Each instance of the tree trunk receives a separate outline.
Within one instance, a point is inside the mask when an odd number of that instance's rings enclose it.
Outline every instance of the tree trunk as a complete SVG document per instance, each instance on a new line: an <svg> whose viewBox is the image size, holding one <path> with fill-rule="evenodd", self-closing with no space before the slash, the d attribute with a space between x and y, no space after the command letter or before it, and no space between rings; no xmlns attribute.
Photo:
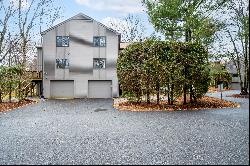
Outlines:
<svg viewBox="0 0 250 166"><path fill-rule="evenodd" d="M160 98L160 86L159 82L156 83L157 97L157 104L159 104Z"/></svg>
<svg viewBox="0 0 250 166"><path fill-rule="evenodd" d="M240 68L236 69L239 70L237 72L239 76L240 82L241 93L239 94L244 94L244 90L243 83L241 75ZM239 66L240 66L240 65L239 64Z"/></svg>
<svg viewBox="0 0 250 166"><path fill-rule="evenodd" d="M248 64L247 55L245 55L244 60L244 88L243 86L246 95L247 93L248 95L248 90L247 92L248 86L248 66L249 68Z"/></svg>
<svg viewBox="0 0 250 166"><path fill-rule="evenodd" d="M146 93L147 99L147 103L150 104L150 94L148 89L147 91L147 95Z"/></svg>
<svg viewBox="0 0 250 166"><path fill-rule="evenodd" d="M173 96L174 88L174 84L172 84L171 87L171 105L173 105Z"/></svg>
<svg viewBox="0 0 250 166"><path fill-rule="evenodd" d="M187 104L186 97L186 83L184 83L184 90L183 88L184 92L184 96L183 103L184 105Z"/></svg>
<svg viewBox="0 0 250 166"><path fill-rule="evenodd" d="M25 36L22 36L22 59L23 57L22 62L21 64L24 69L25 67L27 59L27 56L26 58L27 54L27 43L28 43Z"/></svg>
<svg viewBox="0 0 250 166"><path fill-rule="evenodd" d="M137 103L140 103L140 97L139 96L135 97L137 98Z"/></svg>
<svg viewBox="0 0 250 166"><path fill-rule="evenodd" d="M19 79L18 84L18 97L20 101L21 98L21 83Z"/></svg>
<svg viewBox="0 0 250 166"><path fill-rule="evenodd" d="M248 88L249 74L248 76L249 72L248 74L249 68L249 60L248 56L249 58L248 51L249 53L248 49L249 50L248 44L249 46L249 35L245 36L245 43L244 41L245 45L245 49L244 56L245 54L244 58L244 62L245 74L244 72L245 76L245 88L247 93L249 92L246 90L250 90Z"/></svg>
<svg viewBox="0 0 250 166"><path fill-rule="evenodd" d="M183 90L184 95L184 99L183 103L184 105L187 104L186 95L187 97L187 92L186 77L186 71L187 73L186 69L187 71L186 67L187 68L185 64L184 71L184 75L185 79L184 82L185 80ZM190 28L186 28L185 31L185 41L187 42L191 41L191 32Z"/></svg>
<svg viewBox="0 0 250 166"><path fill-rule="evenodd" d="M247 83L246 87L247 87L249 93L249 69L247 69L247 75L246 73L247 77Z"/></svg>
<svg viewBox="0 0 250 166"><path fill-rule="evenodd" d="M190 103L193 103L193 93L192 84L190 87Z"/></svg>
<svg viewBox="0 0 250 166"><path fill-rule="evenodd" d="M196 103L197 102L197 98L195 97L193 97L193 101Z"/></svg>
<svg viewBox="0 0 250 166"><path fill-rule="evenodd" d="M183 101L184 99L183 104L185 105L187 103L186 98L187 94L186 90L187 91L186 77L186 65L184 68L184 80L183 93L184 97Z"/></svg>
<svg viewBox="0 0 250 166"><path fill-rule="evenodd" d="M1 86L0 89L0 103L2 103L2 95Z"/></svg>
<svg viewBox="0 0 250 166"><path fill-rule="evenodd" d="M142 102L141 101L141 93L138 93L136 94L137 102L138 103Z"/></svg>
<svg viewBox="0 0 250 166"><path fill-rule="evenodd" d="M11 81L9 84L9 102L11 102L11 91L12 93L11 85Z"/></svg>
<svg viewBox="0 0 250 166"><path fill-rule="evenodd" d="M170 106L170 96L169 91L170 93L170 87L168 83L168 94L167 92L168 99L168 103Z"/></svg>

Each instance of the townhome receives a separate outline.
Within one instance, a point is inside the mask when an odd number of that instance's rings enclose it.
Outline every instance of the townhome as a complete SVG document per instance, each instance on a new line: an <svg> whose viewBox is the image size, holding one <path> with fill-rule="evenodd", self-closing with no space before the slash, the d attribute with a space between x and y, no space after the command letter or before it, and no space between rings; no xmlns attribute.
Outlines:
<svg viewBox="0 0 250 166"><path fill-rule="evenodd" d="M120 34L115 31L96 21L90 17L80 13L41 33L42 37L42 45L36 49L38 49L38 60L40 60L40 64L43 75L42 88L42 92L46 99L47 98L110 98L119 96L119 91L118 80L116 70L116 63L118 56L120 41Z"/></svg>
<svg viewBox="0 0 250 166"><path fill-rule="evenodd" d="M240 82L239 73L238 75L237 70L235 64L234 65L233 61L229 61L224 64L226 69L227 69L227 70L231 75L232 77L232 81L230 86L232 90L238 90L242 89L240 87ZM243 76L244 71L244 65L243 60L241 57L240 59L241 67L240 65L241 77L243 81L244 75ZM249 87L248 88L249 90Z"/></svg>

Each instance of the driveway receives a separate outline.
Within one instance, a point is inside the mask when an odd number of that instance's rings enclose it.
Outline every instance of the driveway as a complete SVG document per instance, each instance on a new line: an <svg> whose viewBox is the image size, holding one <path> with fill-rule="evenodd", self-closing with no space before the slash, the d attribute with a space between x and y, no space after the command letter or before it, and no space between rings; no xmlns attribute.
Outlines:
<svg viewBox="0 0 250 166"><path fill-rule="evenodd" d="M66 100L52 100L46 101L45 105L46 111L42 111L41 105L39 103L4 113L0 113L0 164L174 164L220 164L228 165L230 164L245 165L249 164L249 103L248 99L236 99L225 96L230 93L237 93L237 91L222 94L227 100L235 100L241 103L241 108L234 108L211 110L176 112L120 112L112 108L112 100L108 99L88 99ZM219 95L221 94L207 94L211 96Z"/></svg>

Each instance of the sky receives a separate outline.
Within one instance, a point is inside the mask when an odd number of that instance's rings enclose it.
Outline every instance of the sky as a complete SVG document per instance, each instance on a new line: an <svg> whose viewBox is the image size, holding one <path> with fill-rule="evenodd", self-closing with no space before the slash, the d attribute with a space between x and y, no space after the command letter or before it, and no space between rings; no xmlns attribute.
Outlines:
<svg viewBox="0 0 250 166"><path fill-rule="evenodd" d="M81 12L82 13L87 15L99 22L104 23L107 18L117 19L121 19L125 17L129 14L134 14L138 16L143 22L145 26L146 31L146 35L149 35L153 33L154 29L148 19L148 16L145 11L145 7L142 6L141 0L59 0L59 2L61 2L63 13L62 11L63 16L64 17L59 20L57 20L57 23L61 22Z"/></svg>
<svg viewBox="0 0 250 166"><path fill-rule="evenodd" d="M148 15L147 15L145 7L142 5L141 0L52 0L55 5L63 7L61 12L62 18L60 18L53 24L55 25L79 13L82 13L89 16L97 21L105 24L105 20L120 20L125 17L129 14L133 14L138 16L143 22L143 25L145 25L145 32L144 37L150 36L154 31L154 29L152 25L149 21ZM32 36L34 41L40 42L41 40L40 32L40 28L35 30L37 35ZM220 44L216 43L214 45L213 52L224 52ZM31 0L22 0L23 4L23 10L27 10L30 4ZM18 0L5 0L2 2L12 2L16 5L18 5ZM49 28L48 26L42 25L42 31L43 31ZM217 17L222 18L222 15L216 15ZM232 46L227 45L226 48L230 47L231 50ZM17 25L12 24L13 28ZM228 40L225 37L224 41ZM161 35L162 39L165 38ZM157 35L160 36L159 32ZM229 42L225 42L226 44Z"/></svg>
<svg viewBox="0 0 250 166"><path fill-rule="evenodd" d="M125 17L129 14L134 14L138 16L143 22L145 26L145 37L150 36L154 31L154 29L152 25L149 20L145 7L142 5L141 0L59 0L63 8L63 18L59 19L57 22L58 23L75 15L81 12L91 17L96 20L105 24L105 20L115 19L119 20ZM218 43L215 43L214 47L216 47L215 52L218 52L220 46ZM161 36L162 40L164 37L158 33L156 35Z"/></svg>
<svg viewBox="0 0 250 166"><path fill-rule="evenodd" d="M154 29L152 25L149 21L148 15L147 15L145 7L142 5L141 0L52 0L55 7L61 7L62 9L60 15L61 17L55 21L53 25L56 25L80 13L82 13L92 18L97 21L107 25L107 20L113 20L116 22L125 22L121 20L130 14L136 15L141 20L145 30L144 37L150 36L154 31ZM39 42L41 39L40 32L40 28L36 27L34 30L35 35L33 40ZM22 9L27 11L30 6L32 1L30 0L22 0ZM17 0L5 0L2 2L6 3L6 6L13 3L14 7L18 9L19 1ZM51 27L47 25L42 23L41 31L44 31ZM16 29L16 24L10 24L11 29ZM36 5L33 4L32 11ZM161 35L157 32L158 36ZM2 11L0 15L1 16Z"/></svg>

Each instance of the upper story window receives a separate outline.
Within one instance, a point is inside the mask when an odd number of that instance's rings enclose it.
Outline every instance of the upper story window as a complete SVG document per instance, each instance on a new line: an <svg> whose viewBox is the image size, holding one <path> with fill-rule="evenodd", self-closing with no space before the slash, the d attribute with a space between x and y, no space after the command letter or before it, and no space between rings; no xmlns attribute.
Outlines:
<svg viewBox="0 0 250 166"><path fill-rule="evenodd" d="M56 46L59 47L69 47L69 36L57 36L56 39Z"/></svg>
<svg viewBox="0 0 250 166"><path fill-rule="evenodd" d="M69 68L69 60L67 59L56 59L56 68L59 69L65 69Z"/></svg>
<svg viewBox="0 0 250 166"><path fill-rule="evenodd" d="M93 63L93 68L96 69L105 69L106 65L106 59L104 58L94 58Z"/></svg>
<svg viewBox="0 0 250 166"><path fill-rule="evenodd" d="M233 73L232 76L233 77L238 77L238 74L237 73Z"/></svg>
<svg viewBox="0 0 250 166"><path fill-rule="evenodd" d="M93 39L93 46L96 47L105 47L106 45L106 36L94 36Z"/></svg>

